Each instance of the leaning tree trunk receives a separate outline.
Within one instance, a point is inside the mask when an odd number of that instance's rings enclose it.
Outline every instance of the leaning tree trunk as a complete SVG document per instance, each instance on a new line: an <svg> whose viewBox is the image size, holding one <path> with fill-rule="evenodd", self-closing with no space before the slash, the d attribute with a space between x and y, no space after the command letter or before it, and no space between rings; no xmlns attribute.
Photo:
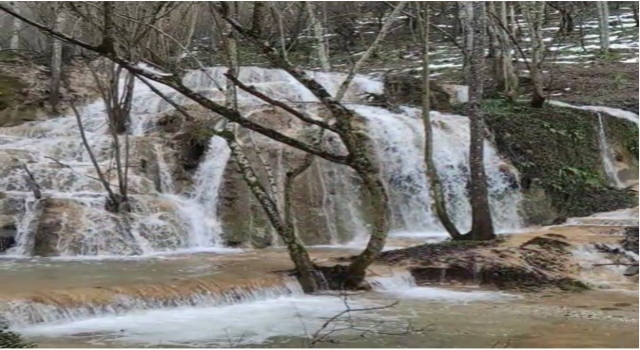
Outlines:
<svg viewBox="0 0 640 350"><path fill-rule="evenodd" d="M225 132L225 138L230 148L234 160L240 170L245 181L249 188L264 210L270 222L286 247L291 260L294 264L298 279L305 293L312 293L319 289L315 274L315 269L308 253L304 246L295 233L293 222L289 219L285 219L281 216L276 203L269 195L263 186L260 182L253 169L250 162L244 154L242 147L236 140L233 131L228 128Z"/></svg>
<svg viewBox="0 0 640 350"><path fill-rule="evenodd" d="M484 118L480 110L480 105L482 96L483 82L485 75L484 55L485 47L485 19L484 2L474 1L467 4L473 8L473 17L471 21L472 25L468 30L472 38L473 43L470 58L470 73L474 79L470 79L469 94L469 109L468 114L470 121L470 152L469 150L471 181L470 199L472 208L472 224L471 231L465 238L472 240L489 240L495 238L494 230L488 197L487 181L484 166Z"/></svg>
<svg viewBox="0 0 640 350"><path fill-rule="evenodd" d="M542 26L544 15L545 2L535 2L529 1L522 4L523 13L528 24L531 41L530 53L531 57L529 65L531 78L533 85L532 99L531 102L532 107L539 108L543 106L545 99L543 92L544 82L541 67L545 49L543 39Z"/></svg>
<svg viewBox="0 0 640 350"><path fill-rule="evenodd" d="M429 179L430 187L430 195L432 199L436 214L444 227L452 238L459 239L461 235L453 222L448 215L442 186L435 164L433 157L433 135L430 114L430 95L428 46L429 42L429 11L427 2L421 2L424 11L418 17L421 32L423 56L422 75L423 90L422 101L422 114L425 142L424 148L425 152L424 158L427 178Z"/></svg>

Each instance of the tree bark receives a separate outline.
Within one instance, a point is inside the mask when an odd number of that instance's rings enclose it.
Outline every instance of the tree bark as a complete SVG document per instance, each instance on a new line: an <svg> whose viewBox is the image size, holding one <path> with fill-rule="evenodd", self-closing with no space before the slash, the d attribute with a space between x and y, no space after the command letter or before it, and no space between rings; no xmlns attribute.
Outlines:
<svg viewBox="0 0 640 350"><path fill-rule="evenodd" d="M12 29L13 31L11 35L9 46L10 50L18 50L20 47L20 34L22 26L21 22L18 18L14 17L12 19ZM16 13L20 14L20 6L14 2L10 2L9 5Z"/></svg>
<svg viewBox="0 0 640 350"><path fill-rule="evenodd" d="M598 8L599 22L600 48L603 51L609 51L609 9L607 1L598 1L597 4Z"/></svg>
<svg viewBox="0 0 640 350"><path fill-rule="evenodd" d="M471 34L473 43L470 58L470 73L472 77L469 88L469 109L468 114L470 121L470 148L469 152L470 162L471 184L470 197L472 209L472 225L470 233L464 238L472 240L489 240L495 238L494 230L488 197L487 181L484 166L484 118L480 110L484 77L486 68L484 64L485 36L485 17L484 2L475 1L470 4L473 8L473 16L470 27L467 32Z"/></svg>
<svg viewBox="0 0 640 350"><path fill-rule="evenodd" d="M316 11L315 2L311 1L306 1L305 3L306 7L311 23L316 41L317 51L317 55L320 65L322 71L327 72L331 69L327 48L326 41L324 37L324 31L320 22L316 16Z"/></svg>
<svg viewBox="0 0 640 350"><path fill-rule="evenodd" d="M463 61L463 72L465 84L470 85L473 78L470 69L470 63L474 36L472 30L472 21L474 13L473 14L474 9L471 2L467 1L459 1L460 14L459 15L463 33L463 43L462 47L464 48Z"/></svg>
<svg viewBox="0 0 640 350"><path fill-rule="evenodd" d="M62 41L54 37L51 37L51 46L52 50L51 55L51 64L50 97L49 101L53 111L56 111L59 102L62 70ZM54 30L62 32L65 22L66 15L65 10L62 5L54 4L53 9L56 16L54 23Z"/></svg>
<svg viewBox="0 0 640 350"><path fill-rule="evenodd" d="M225 138L231 150L232 155L244 178L251 191L262 207L266 214L270 222L287 248L290 258L294 264L297 274L297 278L301 285L304 292L309 293L315 292L319 289L315 273L315 269L307 251L302 243L295 234L294 227L292 223L282 219L277 206L260 182L253 169L249 161L244 154L242 148L235 138L234 133L227 129L225 132Z"/></svg>
<svg viewBox="0 0 640 350"><path fill-rule="evenodd" d="M528 23L529 33L531 39L530 54L531 58L529 66L531 79L533 84L533 88L531 104L533 108L540 108L544 105L545 98L543 94L543 90L544 84L541 67L545 48L543 40L542 26L544 15L545 2L537 2L527 1L522 4L522 8L525 19Z"/></svg>
<svg viewBox="0 0 640 350"><path fill-rule="evenodd" d="M460 239L461 235L453 222L448 215L442 186L440 180L433 158L433 137L430 112L429 58L428 56L430 16L428 2L421 2L420 4L423 9L422 14L418 15L419 26L421 33L423 57L422 72L423 93L422 100L422 114L425 142L424 147L425 153L424 158L426 175L429 180L430 186L430 193L436 214L446 230L453 239Z"/></svg>
<svg viewBox="0 0 640 350"><path fill-rule="evenodd" d="M499 1L500 8L498 13L493 2L489 2L489 10L492 14L490 22L490 26L496 34L498 44L498 48L493 63L493 73L496 83L496 89L501 92L509 101L513 101L517 100L518 94L518 78L515 72L512 60L511 47L512 47L508 32L505 30L508 28L507 15L507 7L505 1Z"/></svg>

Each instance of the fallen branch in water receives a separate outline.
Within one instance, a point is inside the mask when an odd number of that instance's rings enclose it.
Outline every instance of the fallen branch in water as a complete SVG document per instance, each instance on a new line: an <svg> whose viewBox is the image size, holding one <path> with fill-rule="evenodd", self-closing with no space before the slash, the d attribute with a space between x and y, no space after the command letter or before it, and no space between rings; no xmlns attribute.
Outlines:
<svg viewBox="0 0 640 350"><path fill-rule="evenodd" d="M41 189L32 173L31 173L26 165L27 164L22 164L23 167L28 176L24 176L28 186L34 194L35 199L41 199L42 197Z"/></svg>

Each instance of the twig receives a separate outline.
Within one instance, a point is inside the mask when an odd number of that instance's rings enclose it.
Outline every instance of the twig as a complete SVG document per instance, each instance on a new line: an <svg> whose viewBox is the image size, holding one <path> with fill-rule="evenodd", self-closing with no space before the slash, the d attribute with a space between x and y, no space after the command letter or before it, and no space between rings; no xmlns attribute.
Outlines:
<svg viewBox="0 0 640 350"><path fill-rule="evenodd" d="M224 75L242 90L247 92L256 97L267 103L280 108L291 114L296 117L310 124L316 125L324 129L328 129L334 131L334 128L328 124L322 121L311 118L298 111L284 103L271 98L260 92L256 88L252 86L248 86L242 83L237 77L232 74L232 70L227 71Z"/></svg>

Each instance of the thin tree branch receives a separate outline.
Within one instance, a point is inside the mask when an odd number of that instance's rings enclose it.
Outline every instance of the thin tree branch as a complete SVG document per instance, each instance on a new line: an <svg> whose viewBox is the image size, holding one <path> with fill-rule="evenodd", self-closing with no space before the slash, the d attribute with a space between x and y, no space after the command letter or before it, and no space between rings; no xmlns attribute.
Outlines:
<svg viewBox="0 0 640 350"><path fill-rule="evenodd" d="M246 85L240 81L237 77L233 75L231 70L224 74L224 75L242 90L247 92L256 97L269 104L273 105L282 109L303 121L320 127L327 130L335 131L335 129L330 125L322 121L311 118L307 116L303 113L280 101L274 99L258 91L255 87Z"/></svg>

